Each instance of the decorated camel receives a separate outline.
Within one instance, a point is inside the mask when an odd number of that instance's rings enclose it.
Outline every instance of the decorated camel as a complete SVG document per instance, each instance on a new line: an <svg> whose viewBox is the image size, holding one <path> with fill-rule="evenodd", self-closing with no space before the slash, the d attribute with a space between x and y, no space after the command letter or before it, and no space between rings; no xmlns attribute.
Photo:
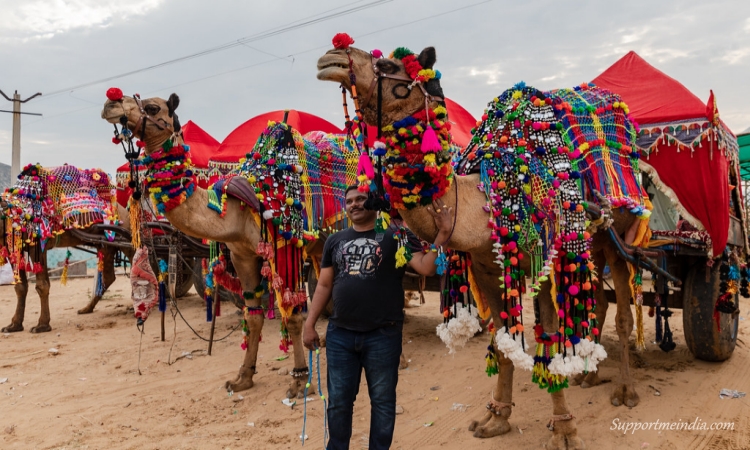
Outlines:
<svg viewBox="0 0 750 450"><path fill-rule="evenodd" d="M196 186L191 173L188 149L183 144L176 112L180 99L173 93L169 99L126 97L118 90L110 90L101 115L108 122L123 125L141 140L145 155L139 163L147 167L146 188L157 209L178 229L190 236L227 244L238 279L232 279L226 272L225 261L220 257L211 261L210 273L214 283L240 293L245 301L243 324L245 357L236 379L225 382L228 391L241 391L252 387L263 320L273 314L274 305L261 305L264 288L261 282L264 277L282 316L282 350L293 347L294 365L288 396L293 398L303 391L308 371L302 341L302 313L307 301L302 273L304 256L320 257L322 246L318 235L343 223L343 192L353 182L355 170L346 167L357 164L358 153L344 151L343 137L310 132L305 138L284 123L271 122L237 172L206 189Z"/></svg>
<svg viewBox="0 0 750 450"><path fill-rule="evenodd" d="M9 261L13 267L17 300L16 310L10 325L2 328L2 332L22 332L28 288L28 272L36 275L35 288L41 300L41 310L38 322L30 331L36 333L51 331L49 300L50 283L47 262L47 251L52 248L62 248L87 245L73 230L89 231L91 225L104 222L114 223L118 218L127 218L129 212L114 202L111 193L114 188L105 172L98 169L86 170L67 165L58 167L46 168L36 165L28 165L22 172L17 183L3 194L3 239L0 259ZM117 247L102 246L98 253L97 283L88 305L78 311L79 315L91 313L108 288L115 280L114 266ZM67 257L61 279L65 283L68 261ZM122 225L129 230L129 220ZM127 257L133 252L123 250Z"/></svg>
<svg viewBox="0 0 750 450"><path fill-rule="evenodd" d="M318 79L339 83L358 100L364 122L379 127L385 187L391 205L421 239L432 241L438 232L428 209L434 200L455 211L455 226L447 247L470 254L469 281L483 317L491 316L498 331L487 354L488 374L500 373L483 418L470 424L475 437L490 437L510 432L514 366L533 371L533 380L552 394L553 414L549 427L554 433L546 448L584 448L563 391L569 375L585 387L600 384L595 367L606 354L598 343L599 327L604 322L608 306L594 268L610 264L617 295L616 325L621 351L620 375L610 399L613 405L635 406L639 401L629 369L628 341L634 322L630 307L631 292L630 271L605 233L589 234L594 231L585 214L591 201L612 214L601 223L610 226L629 243L636 244L648 239L648 203L636 178L638 154L633 151L634 128L627 116L627 107L616 95L589 85L546 93L520 84L492 100L477 127L471 144L460 155L454 171L449 143L450 125L444 105L435 49L430 46L417 55L402 47L386 59L378 49L370 53L349 46L354 41L344 34L334 37L334 47L318 60ZM521 316L527 276L530 280L536 322L525 330L533 334L536 344L534 356L529 355Z"/></svg>

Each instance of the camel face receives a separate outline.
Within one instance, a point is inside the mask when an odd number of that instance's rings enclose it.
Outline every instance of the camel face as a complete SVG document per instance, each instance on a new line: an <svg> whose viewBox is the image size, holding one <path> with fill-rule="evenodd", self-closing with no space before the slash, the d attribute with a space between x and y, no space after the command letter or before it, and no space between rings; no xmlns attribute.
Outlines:
<svg viewBox="0 0 750 450"><path fill-rule="evenodd" d="M163 142L171 136L174 132L179 130L179 123L174 111L179 103L179 98L173 93L167 101L157 97L140 100L143 108L143 114L139 108L134 98L125 96L119 101L106 100L101 115L102 119L114 124L126 124L127 128L133 131L134 135L146 143L146 153L156 149ZM143 127L145 123L145 133Z"/></svg>
<svg viewBox="0 0 750 450"><path fill-rule="evenodd" d="M352 69L356 77L356 90L366 123L377 125L377 103L379 95L377 85L372 82L376 80L375 65L379 72L404 78L409 78L402 62L398 59L384 58L373 58L371 54L362 50L350 47L349 54L343 49L330 50L318 60L317 66L318 70L317 76L319 80L337 82L351 92L349 57L352 61ZM410 89L408 81L385 78L381 81L382 107L382 118L381 123L386 124L411 114L424 107L425 99L423 92L417 86ZM429 46L418 55L418 59L423 68L432 68L436 60L435 49ZM439 79L429 80L425 87L430 94L443 97Z"/></svg>

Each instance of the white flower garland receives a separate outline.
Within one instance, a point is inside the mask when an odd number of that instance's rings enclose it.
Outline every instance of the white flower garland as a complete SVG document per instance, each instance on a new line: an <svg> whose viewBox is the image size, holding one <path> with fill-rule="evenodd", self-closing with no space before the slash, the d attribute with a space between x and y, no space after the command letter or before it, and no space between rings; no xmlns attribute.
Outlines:
<svg viewBox="0 0 750 450"><path fill-rule="evenodd" d="M552 359L548 367L551 374L567 376L573 376L585 372L591 372L596 371L598 363L605 359L607 355L603 346L587 339L581 339L580 343L574 346L575 356L571 350L567 351L568 356L563 357L562 353L557 353Z"/></svg>
<svg viewBox="0 0 750 450"><path fill-rule="evenodd" d="M534 364L534 358L530 355L524 352L523 348L529 348L528 343L525 342L525 336L522 332L520 337L515 339L506 331L506 327L501 327L496 334L496 346L503 354L507 358L511 360L516 368L532 371ZM522 339L524 344L522 347Z"/></svg>
<svg viewBox="0 0 750 450"><path fill-rule="evenodd" d="M482 330L481 326L477 317L477 312L476 307L470 311L468 307L459 308L456 316L451 319L447 324L443 323L436 327L437 334L445 344L449 350L449 354L454 354L457 348L462 348L471 337Z"/></svg>

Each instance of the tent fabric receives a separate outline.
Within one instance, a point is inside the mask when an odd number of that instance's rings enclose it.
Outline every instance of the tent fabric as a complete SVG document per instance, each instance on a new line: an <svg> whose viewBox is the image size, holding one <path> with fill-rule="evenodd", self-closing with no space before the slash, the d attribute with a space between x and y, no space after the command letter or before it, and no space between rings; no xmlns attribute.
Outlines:
<svg viewBox="0 0 750 450"><path fill-rule="evenodd" d="M714 107L703 102L683 85L654 67L632 51L624 56L591 82L619 94L630 110L630 117L643 128L638 137L637 147L650 149L649 153L642 156L643 160L655 170L661 183L671 190L683 215L697 227L708 231L712 239L714 257L720 255L726 246L729 224L729 194L728 179L729 163L726 150L718 139L732 133L721 122L719 127L706 126L704 122L710 122L715 118L706 116ZM699 125L697 131L675 126L693 122ZM686 143L679 133L686 133L688 137L692 131L692 135Z"/></svg>
<svg viewBox="0 0 750 450"><path fill-rule="evenodd" d="M221 144L216 152L210 159L212 168L216 163L224 163L237 164L240 158L244 158L248 152L252 150L258 138L267 126L269 121L281 122L284 117L285 110L279 110L260 114L250 119L239 126L228 135ZM287 119L288 123L303 135L312 131L322 131L326 133L342 133L341 129L326 120L312 114L301 111L289 110Z"/></svg>
<svg viewBox="0 0 750 450"><path fill-rule="evenodd" d="M634 52L630 51L601 74L593 80L594 84L608 89L620 95L629 107L630 115L640 125L678 121L694 118L708 119L706 115L706 104L679 82L654 67Z"/></svg>
<svg viewBox="0 0 750 450"><path fill-rule="evenodd" d="M741 178L746 181L750 180L750 128L737 135L737 137L739 148L739 158L740 162Z"/></svg>

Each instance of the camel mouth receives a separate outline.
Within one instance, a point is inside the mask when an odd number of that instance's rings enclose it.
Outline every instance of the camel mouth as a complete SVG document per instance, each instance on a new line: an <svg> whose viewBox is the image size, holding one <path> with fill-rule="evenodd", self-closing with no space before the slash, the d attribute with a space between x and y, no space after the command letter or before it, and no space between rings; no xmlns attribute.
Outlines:
<svg viewBox="0 0 750 450"><path fill-rule="evenodd" d="M117 124L121 122L121 118L124 117L127 119L127 116L121 102L108 101L105 104L102 110L101 114L101 118L105 120L109 123Z"/></svg>
<svg viewBox="0 0 750 450"><path fill-rule="evenodd" d="M349 83L349 67L348 60L344 57L334 54L326 54L318 60L317 69L318 69L317 78L323 81L333 81L341 83L348 87Z"/></svg>

